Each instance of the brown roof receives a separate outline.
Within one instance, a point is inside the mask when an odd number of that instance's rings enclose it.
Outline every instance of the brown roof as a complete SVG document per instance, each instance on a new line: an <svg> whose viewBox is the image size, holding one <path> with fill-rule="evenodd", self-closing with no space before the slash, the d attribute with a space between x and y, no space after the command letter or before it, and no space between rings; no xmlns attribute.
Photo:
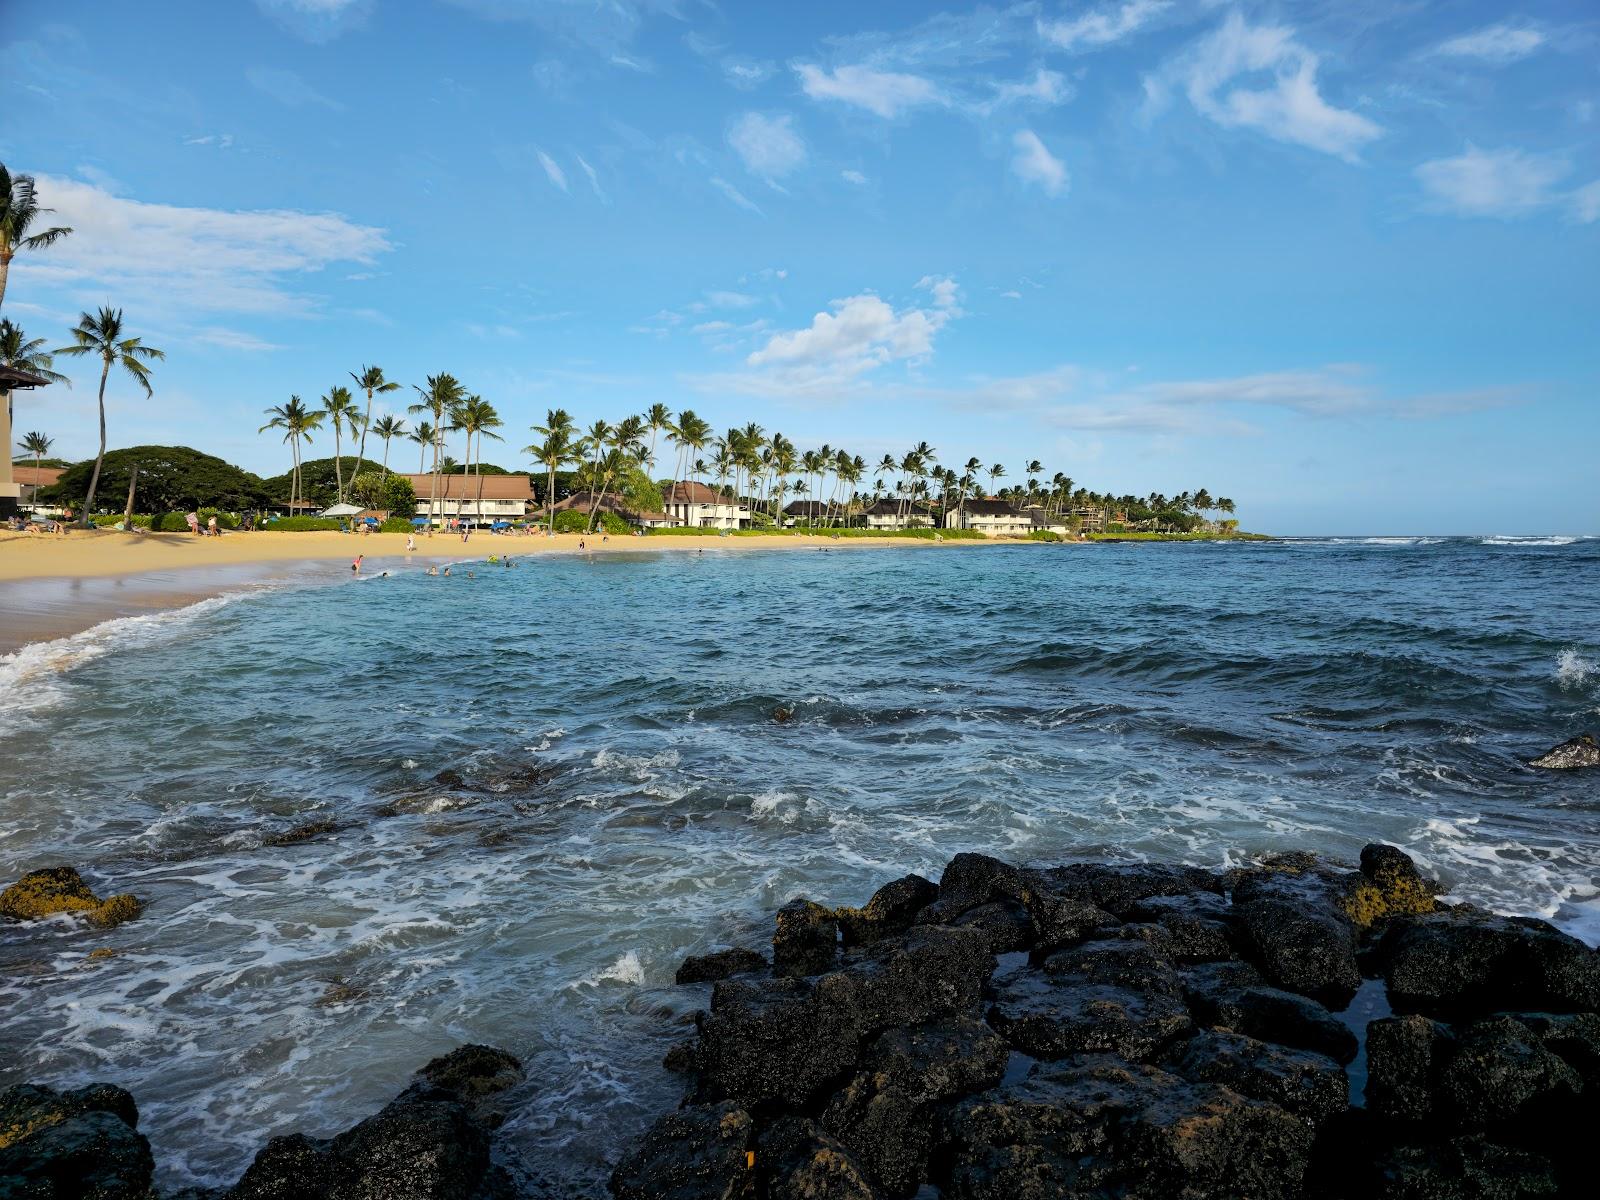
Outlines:
<svg viewBox="0 0 1600 1200"><path fill-rule="evenodd" d="M434 491L434 477L429 474L406 474L419 501L426 503L435 494L441 499L475 501L480 497L479 487L481 482L481 498L485 500L533 500L532 482L528 475L442 475L438 477L437 492Z"/></svg>
<svg viewBox="0 0 1600 1200"><path fill-rule="evenodd" d="M12 468L14 483L25 486L51 486L58 482L64 472L64 468L26 466L14 464Z"/></svg>
<svg viewBox="0 0 1600 1200"><path fill-rule="evenodd" d="M725 505L739 503L720 493L715 489L697 481L688 481L670 485L665 491L665 503L669 505L676 503L707 504L718 504Z"/></svg>
<svg viewBox="0 0 1600 1200"><path fill-rule="evenodd" d="M50 381L38 375L16 368L0 364L0 389L7 390L33 388L48 385Z"/></svg>
<svg viewBox="0 0 1600 1200"><path fill-rule="evenodd" d="M616 514L628 520L635 520L664 522L670 519L664 512L644 512L633 510L625 505L621 498L613 494L608 494L597 503L600 511ZM574 509L583 513L589 512L594 503L595 493L586 490L572 493L554 504L554 512L560 512ZM538 516L548 516L548 511L543 506L536 511Z"/></svg>
<svg viewBox="0 0 1600 1200"><path fill-rule="evenodd" d="M965 501L964 510L969 514L995 515L1021 517L1025 515L1016 508L1008 501L993 499L982 499L970 498Z"/></svg>

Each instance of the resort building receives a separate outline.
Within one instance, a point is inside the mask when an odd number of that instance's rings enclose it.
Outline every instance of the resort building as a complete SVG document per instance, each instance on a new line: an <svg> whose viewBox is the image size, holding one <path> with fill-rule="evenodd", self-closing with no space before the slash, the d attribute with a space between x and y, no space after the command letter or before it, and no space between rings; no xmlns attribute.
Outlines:
<svg viewBox="0 0 1600 1200"><path fill-rule="evenodd" d="M553 511L557 514L571 509L587 516L595 506L601 512L617 516L633 527L645 529L668 527L672 522L667 513L636 510L626 505L622 498L608 493L596 503L596 497L593 492L585 490L572 493L554 504ZM551 519L551 511L541 508L533 516L542 523Z"/></svg>
<svg viewBox="0 0 1600 1200"><path fill-rule="evenodd" d="M978 531L990 536L1025 536L1033 530L1033 519L1007 501L968 498L962 506L952 509L945 515L945 528L958 528Z"/></svg>
<svg viewBox="0 0 1600 1200"><path fill-rule="evenodd" d="M34 516L45 516L52 517L61 515L63 510L56 505L42 505L37 499L38 490L55 485L64 473L64 468L48 467L37 467L30 465L12 465L13 480L19 490L18 502L20 507Z"/></svg>
<svg viewBox="0 0 1600 1200"><path fill-rule="evenodd" d="M0 456L0 520L18 513L21 487L14 473L22 468L13 467L11 453L13 432L11 426L11 396L13 391L26 390L48 385L48 380L30 372L0 364L0 447L5 451Z"/></svg>
<svg viewBox="0 0 1600 1200"><path fill-rule="evenodd" d="M931 528L934 523L930 507L921 503L906 504L895 500L879 500L863 509L865 528L877 531L894 531L913 528Z"/></svg>
<svg viewBox="0 0 1600 1200"><path fill-rule="evenodd" d="M665 492L665 509L671 525L696 528L725 529L730 530L748 528L752 522L748 503L725 495L710 487L695 481L672 484Z"/></svg>
<svg viewBox="0 0 1600 1200"><path fill-rule="evenodd" d="M1030 521L1030 531L1054 533L1061 536L1067 536L1070 531L1064 516L1052 513L1045 506L1033 505L1022 510Z"/></svg>
<svg viewBox="0 0 1600 1200"><path fill-rule="evenodd" d="M487 525L499 521L522 520L534 498L531 478L526 475L474 475L452 474L435 477L430 474L406 474L417 498L416 516L437 524L459 521L469 525Z"/></svg>
<svg viewBox="0 0 1600 1200"><path fill-rule="evenodd" d="M807 527L824 523L829 517L829 504L824 500L798 500L790 502L783 510L783 524L787 527Z"/></svg>

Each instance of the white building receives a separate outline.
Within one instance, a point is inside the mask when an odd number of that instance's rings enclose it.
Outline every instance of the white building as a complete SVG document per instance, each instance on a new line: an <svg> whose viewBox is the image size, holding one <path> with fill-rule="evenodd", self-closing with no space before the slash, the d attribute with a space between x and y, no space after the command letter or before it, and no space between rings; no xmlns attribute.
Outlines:
<svg viewBox="0 0 1600 1200"><path fill-rule="evenodd" d="M1033 521L1027 513L1019 510L1007 501L969 498L961 505L950 509L945 518L945 527L975 530L990 536L1025 536L1033 530Z"/></svg>
<svg viewBox="0 0 1600 1200"><path fill-rule="evenodd" d="M498 521L523 520L533 496L531 477L524 475L439 475L436 482L431 474L410 474L405 476L411 483L417 499L416 517L430 517L433 524L441 524L457 520L472 525L486 525Z"/></svg>
<svg viewBox="0 0 1600 1200"><path fill-rule="evenodd" d="M926 506L919 503L906 504L896 500L879 500L863 509L866 529L878 531L895 531L914 528L931 528L934 523L930 512Z"/></svg>
<svg viewBox="0 0 1600 1200"><path fill-rule="evenodd" d="M731 530L748 528L751 523L749 506L696 481L674 483L666 491L664 508L672 526Z"/></svg>

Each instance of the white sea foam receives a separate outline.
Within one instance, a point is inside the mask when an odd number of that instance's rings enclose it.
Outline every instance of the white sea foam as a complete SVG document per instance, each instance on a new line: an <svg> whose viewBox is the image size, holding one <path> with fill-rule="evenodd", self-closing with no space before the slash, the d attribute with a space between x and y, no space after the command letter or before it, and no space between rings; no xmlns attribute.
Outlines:
<svg viewBox="0 0 1600 1200"><path fill-rule="evenodd" d="M1549 536L1528 536L1495 535L1481 538L1481 544L1495 546L1562 546L1572 544L1582 539L1572 536L1553 535Z"/></svg>
<svg viewBox="0 0 1600 1200"><path fill-rule="evenodd" d="M610 965L594 972L569 985L569 988L593 987L606 982L617 982L630 985L642 984L644 977L643 966L636 951L629 950L620 956Z"/></svg>
<svg viewBox="0 0 1600 1200"><path fill-rule="evenodd" d="M1558 684L1564 689L1581 688L1593 681L1600 681L1600 664L1584 657L1576 648L1566 648L1557 655L1555 677Z"/></svg>
<svg viewBox="0 0 1600 1200"><path fill-rule="evenodd" d="M232 598L218 595L175 610L112 619L67 637L28 645L0 658L0 713L9 716L54 707L67 695L62 677L70 671L109 653L156 644L178 633L188 623L223 606Z"/></svg>
<svg viewBox="0 0 1600 1200"><path fill-rule="evenodd" d="M1433 545L1442 543L1445 539L1440 537L1414 536L1391 536L1387 537L1370 537L1362 539L1360 544L1369 545Z"/></svg>

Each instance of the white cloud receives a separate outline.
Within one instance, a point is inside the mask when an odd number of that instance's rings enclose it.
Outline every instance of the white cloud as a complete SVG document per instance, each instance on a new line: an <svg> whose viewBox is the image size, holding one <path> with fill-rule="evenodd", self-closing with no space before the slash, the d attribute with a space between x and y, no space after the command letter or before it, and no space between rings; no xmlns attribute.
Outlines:
<svg viewBox="0 0 1600 1200"><path fill-rule="evenodd" d="M865 185L867 182L867 178L862 172L852 169L846 169L841 171L841 178L847 182L856 185Z"/></svg>
<svg viewBox="0 0 1600 1200"><path fill-rule="evenodd" d="M733 330L735 326L730 322L722 320L716 320L698 324L692 327L691 332L698 334L708 334L725 332Z"/></svg>
<svg viewBox="0 0 1600 1200"><path fill-rule="evenodd" d="M312 105L338 110L343 109L342 105L319 92L294 71L286 69L262 67L251 67L246 70L245 77L252 87L287 106L296 108Z"/></svg>
<svg viewBox="0 0 1600 1200"><path fill-rule="evenodd" d="M1568 164L1560 157L1534 154L1519 149L1481 150L1470 144L1462 155L1422 163L1414 172L1432 207L1465 216L1509 218L1527 215L1557 201L1556 186L1569 170Z"/></svg>
<svg viewBox="0 0 1600 1200"><path fill-rule="evenodd" d="M758 86L774 74L776 67L769 62L730 56L721 60L721 67L728 82L741 90L748 90Z"/></svg>
<svg viewBox="0 0 1600 1200"><path fill-rule="evenodd" d="M287 280L339 262L370 263L390 248L382 230L353 223L342 216L286 210L234 211L145 203L120 197L78 180L45 176L39 178L40 200L56 210L54 220L76 231L43 254L17 258L12 271L33 286L59 287L81 304L101 302L108 293L127 305L165 312L246 312L296 315L310 311L312 302L286 287Z"/></svg>
<svg viewBox="0 0 1600 1200"><path fill-rule="evenodd" d="M811 64L798 64L795 68L805 94L813 99L835 100L865 108L886 119L891 119L912 108L942 103L943 98L937 87L928 79L907 73L879 71L863 66L840 66L829 72Z"/></svg>
<svg viewBox="0 0 1600 1200"><path fill-rule="evenodd" d="M1040 22L1037 30L1044 39L1063 49L1106 46L1129 37L1173 6L1170 0L1127 0L1122 4L1087 12L1075 18Z"/></svg>
<svg viewBox="0 0 1600 1200"><path fill-rule="evenodd" d="M758 298L749 294L725 290L713 290L705 293L705 306L726 309L741 309L755 306L760 302Z"/></svg>
<svg viewBox="0 0 1600 1200"><path fill-rule="evenodd" d="M1059 73L1040 68L1031 79L1018 82L1002 82L993 84L994 96L990 101L979 106L980 111L987 112L1005 105L1015 103L1033 103L1045 105L1059 104L1070 98L1072 91L1064 76Z"/></svg>
<svg viewBox="0 0 1600 1200"><path fill-rule="evenodd" d="M1573 215L1580 223L1593 223L1600 219L1600 179L1577 189L1572 193Z"/></svg>
<svg viewBox="0 0 1600 1200"><path fill-rule="evenodd" d="M257 0L258 6L292 32L308 41L325 42L363 21L372 7L371 0Z"/></svg>
<svg viewBox="0 0 1600 1200"><path fill-rule="evenodd" d="M824 395L857 386L862 376L895 361L915 364L931 355L936 334L950 321L960 316L958 285L946 277L925 277L917 286L932 293L930 307L909 306L899 310L872 292L833 301L828 311L818 312L806 328L775 334L745 359L750 371L706 382L755 395Z"/></svg>
<svg viewBox="0 0 1600 1200"><path fill-rule="evenodd" d="M1023 297L1020 292L1015 290L1008 290L1000 293L1001 297L1015 300L1019 300Z"/></svg>
<svg viewBox="0 0 1600 1200"><path fill-rule="evenodd" d="M553 158L542 150L536 150L537 156L544 171L552 184L564 192L569 192L569 185L565 172Z"/></svg>
<svg viewBox="0 0 1600 1200"><path fill-rule="evenodd" d="M1069 174L1063 162L1052 154L1035 133L1030 130L1021 130L1014 135L1013 142L1016 151L1011 164L1013 172L1025 182L1038 184L1050 196L1057 197L1065 193L1069 185Z"/></svg>
<svg viewBox="0 0 1600 1200"><path fill-rule="evenodd" d="M1499 23L1446 40L1433 49L1435 55L1450 57L1473 58L1497 65L1505 65L1527 57L1535 52L1547 42L1543 33L1530 27Z"/></svg>
<svg viewBox="0 0 1600 1200"><path fill-rule="evenodd" d="M739 207L758 215L764 215L762 211L758 206L735 187L724 179L718 176L712 176L708 181L720 191L731 201Z"/></svg>
<svg viewBox="0 0 1600 1200"><path fill-rule="evenodd" d="M596 171L581 155L576 155L577 160L581 168L585 173L596 196L604 203L608 203L608 198L599 183Z"/></svg>
<svg viewBox="0 0 1600 1200"><path fill-rule="evenodd" d="M1379 126L1359 114L1330 105L1320 93L1317 80L1320 58L1294 39L1294 30L1279 26L1249 26L1237 12L1159 76L1145 79L1147 99L1156 107L1164 102L1168 77L1177 77L1195 109L1224 128L1252 128L1274 139L1315 149L1353 162L1360 148L1383 133ZM1235 83L1241 76L1269 75L1267 85L1256 89Z"/></svg>
<svg viewBox="0 0 1600 1200"><path fill-rule="evenodd" d="M188 340L228 350L253 353L277 350L284 348L248 333L221 327L205 327L188 335Z"/></svg>
<svg viewBox="0 0 1600 1200"><path fill-rule="evenodd" d="M729 130L728 141L752 173L770 182L783 178L804 164L807 154L805 143L793 130L791 117L787 115L770 117L751 111L737 119Z"/></svg>

